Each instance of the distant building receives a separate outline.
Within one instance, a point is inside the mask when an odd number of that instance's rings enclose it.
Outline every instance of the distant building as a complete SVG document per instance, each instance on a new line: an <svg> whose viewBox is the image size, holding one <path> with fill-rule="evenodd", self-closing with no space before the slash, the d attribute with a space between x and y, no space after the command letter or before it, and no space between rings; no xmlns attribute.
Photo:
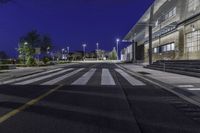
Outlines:
<svg viewBox="0 0 200 133"><path fill-rule="evenodd" d="M134 52L133 49L133 45L129 45L129 46L123 49L122 48L121 55L121 61L128 62L132 62L133 60L133 56Z"/></svg>
<svg viewBox="0 0 200 133"><path fill-rule="evenodd" d="M134 40L136 47L136 60L144 60L144 62L148 62L149 54L149 25L151 25L153 29L152 32L152 57L153 61L160 60L185 60L200 59L200 0L156 0L153 4L145 13L137 23L124 38L126 40ZM150 24L150 12L153 8L153 16ZM124 53L126 57L129 49L126 49Z"/></svg>

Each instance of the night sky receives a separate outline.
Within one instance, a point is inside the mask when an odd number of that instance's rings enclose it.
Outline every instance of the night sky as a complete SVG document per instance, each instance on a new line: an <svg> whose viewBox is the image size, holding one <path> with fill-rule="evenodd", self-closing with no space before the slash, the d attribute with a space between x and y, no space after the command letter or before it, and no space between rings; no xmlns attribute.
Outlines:
<svg viewBox="0 0 200 133"><path fill-rule="evenodd" d="M87 42L87 51L96 49L96 42L99 42L101 49L110 50L115 46L115 38L123 38L143 14L146 10L152 3L155 0L14 0L14 1L0 6L0 51L4 51L13 56L17 54L15 49L17 46L20 37L26 34L26 33L35 29L42 34L46 34L50 35L57 50L58 49L65 48L70 45L70 50L82 50L82 44ZM124 43L120 45L123 47Z"/></svg>

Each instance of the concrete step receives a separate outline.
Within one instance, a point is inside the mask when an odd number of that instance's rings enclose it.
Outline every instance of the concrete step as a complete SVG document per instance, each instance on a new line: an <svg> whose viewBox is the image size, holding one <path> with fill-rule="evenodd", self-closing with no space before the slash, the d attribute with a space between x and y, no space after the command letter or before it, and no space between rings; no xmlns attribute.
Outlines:
<svg viewBox="0 0 200 133"><path fill-rule="evenodd" d="M196 65L184 64L171 64L165 63L165 66L169 66L170 68L170 66L175 67L180 67L189 68L200 69L200 65ZM164 63L154 63L151 65L164 65Z"/></svg>
<svg viewBox="0 0 200 133"><path fill-rule="evenodd" d="M200 77L200 73L188 71L178 70L166 68L166 69L160 67L152 66L146 66L146 68L156 70L168 72L180 74L190 76L196 77Z"/></svg>
<svg viewBox="0 0 200 133"><path fill-rule="evenodd" d="M167 65L164 66L163 64L161 65L153 65L155 64L151 65L152 66L161 68L165 68L164 67L168 69L171 69L184 71L188 71L200 73L200 68L193 68L181 66L178 67L174 66L169 65L171 66Z"/></svg>

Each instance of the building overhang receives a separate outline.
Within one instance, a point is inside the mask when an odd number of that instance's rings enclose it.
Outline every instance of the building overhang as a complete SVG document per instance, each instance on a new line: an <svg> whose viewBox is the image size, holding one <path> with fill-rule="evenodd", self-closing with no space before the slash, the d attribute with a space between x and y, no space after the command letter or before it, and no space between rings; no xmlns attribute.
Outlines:
<svg viewBox="0 0 200 133"><path fill-rule="evenodd" d="M147 10L144 14L139 20L128 33L124 38L124 40L133 40L137 41L139 37L140 39L141 37L139 36L143 36L145 35L140 33L144 32L147 29L149 25L155 25L154 23L150 23L149 21L150 19L150 15L151 7L154 6L154 13L153 11L154 15L160 8L160 7L164 5L168 0L155 0L153 3Z"/></svg>

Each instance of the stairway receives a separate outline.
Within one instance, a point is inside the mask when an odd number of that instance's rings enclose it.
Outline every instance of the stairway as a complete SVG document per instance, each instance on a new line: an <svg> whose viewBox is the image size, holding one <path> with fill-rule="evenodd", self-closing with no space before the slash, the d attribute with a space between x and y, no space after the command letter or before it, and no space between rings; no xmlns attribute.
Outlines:
<svg viewBox="0 0 200 133"><path fill-rule="evenodd" d="M181 74L190 76L199 77L200 77L200 60L159 60L155 62L151 65L148 65L144 67L147 68L157 70L169 72Z"/></svg>

